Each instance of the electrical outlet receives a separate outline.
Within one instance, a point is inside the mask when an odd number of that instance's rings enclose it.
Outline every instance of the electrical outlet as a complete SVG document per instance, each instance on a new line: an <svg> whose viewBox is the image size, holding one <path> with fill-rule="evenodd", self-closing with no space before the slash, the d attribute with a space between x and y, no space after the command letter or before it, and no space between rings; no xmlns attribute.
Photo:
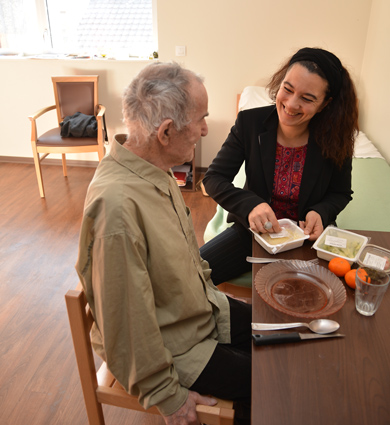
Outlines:
<svg viewBox="0 0 390 425"><path fill-rule="evenodd" d="M186 46L176 46L176 56L186 56Z"/></svg>

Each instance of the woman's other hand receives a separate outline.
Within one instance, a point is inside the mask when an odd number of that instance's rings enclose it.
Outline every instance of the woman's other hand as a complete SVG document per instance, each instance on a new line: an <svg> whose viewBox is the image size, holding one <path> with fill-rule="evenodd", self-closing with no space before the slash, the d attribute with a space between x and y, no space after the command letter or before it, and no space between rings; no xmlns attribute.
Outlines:
<svg viewBox="0 0 390 425"><path fill-rule="evenodd" d="M323 226L321 217L318 213L314 211L311 211L307 213L305 221L300 221L299 224L300 228L303 230L306 235L310 235L309 240L314 241L318 238L323 231Z"/></svg>
<svg viewBox="0 0 390 425"><path fill-rule="evenodd" d="M282 230L272 209L267 203L262 203L258 205L249 213L248 218L250 228L255 232L260 233L277 233L282 231ZM268 228L263 227L269 222L272 224L272 227Z"/></svg>

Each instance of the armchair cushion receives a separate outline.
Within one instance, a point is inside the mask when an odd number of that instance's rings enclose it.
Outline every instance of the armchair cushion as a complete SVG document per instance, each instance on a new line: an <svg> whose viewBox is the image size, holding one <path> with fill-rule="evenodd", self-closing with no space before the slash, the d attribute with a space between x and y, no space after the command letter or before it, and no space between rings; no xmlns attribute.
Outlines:
<svg viewBox="0 0 390 425"><path fill-rule="evenodd" d="M61 137L60 131L60 127L57 127L48 131L44 133L38 138L36 143L37 147L41 146L52 147L74 147L81 146L98 145L97 137L93 138L89 137L88 138L72 137Z"/></svg>

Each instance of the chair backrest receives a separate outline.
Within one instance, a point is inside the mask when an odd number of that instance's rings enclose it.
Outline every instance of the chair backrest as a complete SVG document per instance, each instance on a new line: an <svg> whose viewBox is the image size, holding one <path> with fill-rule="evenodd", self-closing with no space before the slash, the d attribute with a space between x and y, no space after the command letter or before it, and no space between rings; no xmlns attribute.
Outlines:
<svg viewBox="0 0 390 425"><path fill-rule="evenodd" d="M96 371L91 342L90 333L94 320L80 283L75 290L69 290L65 296L68 314L77 363L89 422L92 425L104 425L104 420L102 404L106 404L138 411L154 414L160 414L155 406L146 411L139 403L137 397L129 395L117 381L107 368L106 363L102 363L101 367ZM214 406L197 405L197 412L200 422L212 425L233 425L234 413L231 401L218 400L218 404Z"/></svg>
<svg viewBox="0 0 390 425"><path fill-rule="evenodd" d="M58 123L62 122L66 116L70 116L77 112L80 112L86 115L96 115L98 103L98 75L86 75L82 76L62 76L52 77L57 114Z"/></svg>

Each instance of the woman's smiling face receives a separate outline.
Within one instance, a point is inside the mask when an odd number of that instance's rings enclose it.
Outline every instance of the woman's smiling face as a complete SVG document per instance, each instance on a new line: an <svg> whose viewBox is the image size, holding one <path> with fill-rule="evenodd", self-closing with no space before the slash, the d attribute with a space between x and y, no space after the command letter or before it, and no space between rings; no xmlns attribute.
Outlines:
<svg viewBox="0 0 390 425"><path fill-rule="evenodd" d="M312 117L323 109L327 104L329 100L325 101L326 93L328 86L328 82L317 74L313 73L298 63L296 63L288 70L284 79L282 82L276 97L276 105L279 118L279 124L282 126L290 126L301 127L302 130L306 129Z"/></svg>

